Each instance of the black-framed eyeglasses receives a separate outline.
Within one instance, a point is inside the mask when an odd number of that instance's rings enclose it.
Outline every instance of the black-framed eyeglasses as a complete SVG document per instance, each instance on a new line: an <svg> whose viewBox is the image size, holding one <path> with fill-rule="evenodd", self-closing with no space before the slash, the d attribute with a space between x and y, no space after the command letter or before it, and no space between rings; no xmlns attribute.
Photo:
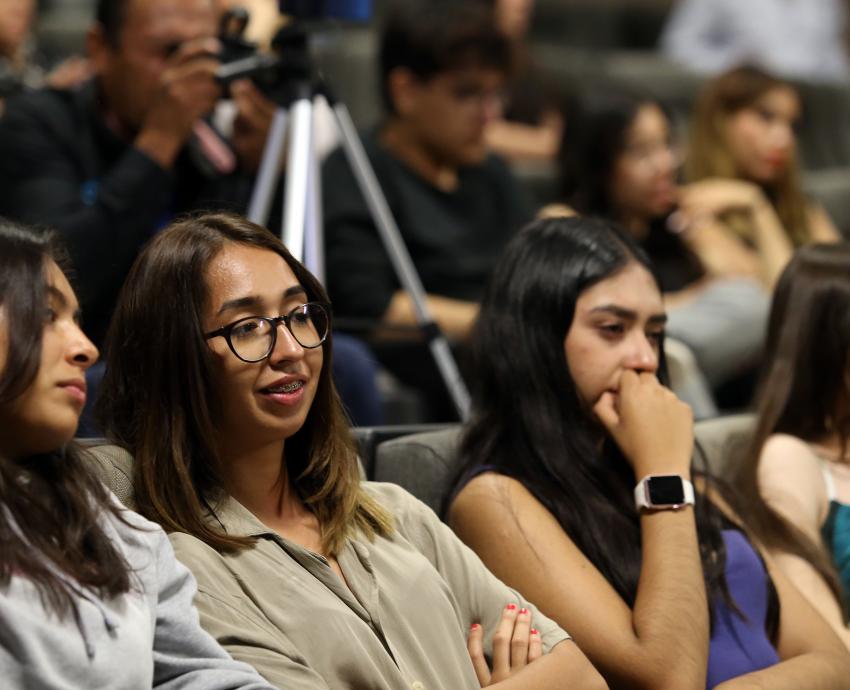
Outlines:
<svg viewBox="0 0 850 690"><path fill-rule="evenodd" d="M283 323L293 337L303 348L310 349L318 347L324 342L328 335L330 318L328 305L317 302L309 302L296 307L286 314L275 317L251 316L242 318L211 332L204 334L205 340L220 336L224 337L233 353L241 360L248 363L254 363L266 359L272 352L276 344L279 324Z"/></svg>

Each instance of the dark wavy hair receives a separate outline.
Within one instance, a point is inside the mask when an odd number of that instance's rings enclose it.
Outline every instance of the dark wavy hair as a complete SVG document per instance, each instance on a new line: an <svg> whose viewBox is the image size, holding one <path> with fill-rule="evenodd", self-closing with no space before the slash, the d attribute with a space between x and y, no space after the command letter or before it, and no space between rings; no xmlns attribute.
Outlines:
<svg viewBox="0 0 850 690"><path fill-rule="evenodd" d="M98 523L105 512L122 520L120 507L89 469L81 449L70 443L64 447L22 458L5 457L0 449L0 585L6 588L13 576L25 576L35 584L45 607L62 617L73 607L74 595L60 572L106 599L130 590L131 580L127 563ZM67 256L51 233L40 233L0 219L0 312L4 317L0 322L7 335L6 360L0 375L0 409L9 409L31 386L39 371L49 287L45 271L51 259L68 272Z"/></svg>
<svg viewBox="0 0 850 690"><path fill-rule="evenodd" d="M775 288L769 321L764 365L756 399L757 419L755 431L741 461L735 464L733 480L743 495L758 496L758 463L764 444L772 434L788 434L809 442L816 442L826 437L837 436L843 457L850 446L850 241L832 244L811 244L798 249L781 275ZM766 545L796 554L809 561L827 583L838 601L842 602L846 620L850 603L843 594L833 563L821 544L816 543L762 502L757 500L750 523L752 528Z"/></svg>
<svg viewBox="0 0 850 690"><path fill-rule="evenodd" d="M381 29L379 54L381 93L386 112L392 114L396 112L389 88L389 76L396 68L406 68L421 80L427 80L441 73L473 66L491 68L508 75L512 68L512 49L510 41L498 28L493 11L483 3L452 0L392 0Z"/></svg>
<svg viewBox="0 0 850 690"><path fill-rule="evenodd" d="M138 257L122 290L108 336L106 352L108 366L102 385L97 411L107 437L135 455L135 500L138 511L167 530L189 533L220 551L232 551L250 546L254 540L227 535L206 523L207 500L223 490L223 470L215 438L216 421L221 412L213 382L213 357L203 332L202 315L208 296L206 269L211 261L227 244L239 244L271 251L283 258L307 293L307 301L329 302L320 282L290 254L281 241L268 230L232 213L209 213L180 219L156 236ZM368 535L391 533L392 518L362 489L356 451L342 407L331 379L332 335L322 345L324 357L315 397L303 426L286 442L286 467L302 500L316 514L322 529L323 545L335 554L348 534L358 528Z"/></svg>
<svg viewBox="0 0 850 690"><path fill-rule="evenodd" d="M602 217L617 222L622 222L621 213L614 203L612 189L615 166L625 151L628 130L634 123L641 108L648 105L658 107L669 121L670 117L664 106L652 97L622 88L616 91L590 92L575 100L568 117L558 157L560 193L564 202L581 215ZM651 256L675 258L676 272L685 284L695 281L705 275L705 269L699 258L682 239L680 235L669 231L667 224L670 213L648 220L648 233L641 244Z"/></svg>
<svg viewBox="0 0 850 690"><path fill-rule="evenodd" d="M462 463L456 486L484 466L520 481L558 521L567 534L630 606L634 604L641 567L641 532L633 495L636 479L630 465L581 400L565 358L564 341L572 323L578 297L591 286L613 276L634 262L652 271L648 257L625 231L605 221L575 217L539 220L526 227L509 244L493 272L473 335L472 417L461 442ZM696 516L704 574L710 602L717 594L730 601L724 575L725 553L720 512L701 494L696 499ZM660 380L665 380L662 342Z"/></svg>

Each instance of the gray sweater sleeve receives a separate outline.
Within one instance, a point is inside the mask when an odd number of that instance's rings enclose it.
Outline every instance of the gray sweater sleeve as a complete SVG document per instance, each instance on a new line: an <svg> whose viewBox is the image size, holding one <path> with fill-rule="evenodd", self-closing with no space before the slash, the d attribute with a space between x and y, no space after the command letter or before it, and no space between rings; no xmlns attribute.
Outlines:
<svg viewBox="0 0 850 690"><path fill-rule="evenodd" d="M154 666L154 689L173 690L188 688L210 690L267 690L272 687L250 665L234 660L200 625L199 616L192 602L197 589L194 577L175 557L170 543L162 530L157 530L157 573L158 593L153 654Z"/></svg>

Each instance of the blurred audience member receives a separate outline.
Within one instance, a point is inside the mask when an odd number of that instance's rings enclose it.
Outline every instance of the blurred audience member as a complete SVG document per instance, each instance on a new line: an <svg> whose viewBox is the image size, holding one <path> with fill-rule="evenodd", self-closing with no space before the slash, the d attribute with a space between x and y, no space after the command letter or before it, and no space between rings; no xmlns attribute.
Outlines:
<svg viewBox="0 0 850 690"><path fill-rule="evenodd" d="M505 90L504 115L489 124L487 130L487 140L492 150L513 160L554 159L561 139L562 119L559 110L559 98L553 86L544 80L529 53L526 39L534 6L534 0L486 0L494 9L498 25L512 42L514 59L513 72Z"/></svg>
<svg viewBox="0 0 850 690"><path fill-rule="evenodd" d="M85 332L98 343L103 337L119 288L141 245L174 215L200 207L243 208L250 190L249 167L257 161L272 107L250 82L241 82L232 88L239 112L231 150L204 121L223 93L213 77L218 64L217 17L213 0L99 0L96 20L86 40L95 78L76 91L40 91L14 100L0 124L0 212L15 219L56 227L64 237L80 274L81 299L88 317Z"/></svg>
<svg viewBox="0 0 850 690"><path fill-rule="evenodd" d="M676 177L680 161L668 118L661 106L650 98L627 94L598 93L587 97L572 113L561 152L562 196L575 212L614 220L626 228L650 257L663 291L668 316L667 334L691 347L710 387L715 389L754 365L761 349L767 311L767 296L758 281L736 274L732 266L708 265L700 259L698 243L693 242L699 230L680 234L669 220L676 208L679 194ZM695 390L691 396L682 390L698 417L710 416L717 410ZM686 385L699 386L694 380Z"/></svg>
<svg viewBox="0 0 850 690"><path fill-rule="evenodd" d="M477 303L490 271L503 246L532 213L531 206L503 160L487 152L486 126L500 116L501 96L510 64L511 44L496 26L491 12L480 3L439 0L399 1L390 9L381 36L381 77L386 116L381 125L364 136L364 145L426 291L428 304L435 321L451 339L464 340L478 311ZM342 150L337 150L326 162L323 173L328 285L338 316L370 318L375 324L409 327L416 323L412 300L401 287ZM441 385L435 371L413 363L406 353L395 372L416 386Z"/></svg>
<svg viewBox="0 0 850 690"><path fill-rule="evenodd" d="M24 89L39 88L46 84L54 88L69 88L82 82L91 75L87 60L77 56L69 58L48 73L43 59L38 53L31 33L36 14L37 4L36 0L0 0L0 98L5 98Z"/></svg>
<svg viewBox="0 0 850 690"><path fill-rule="evenodd" d="M850 75L850 62L848 58L848 6L845 0L679 0L670 17L661 39L662 48L672 58L697 71L712 74L719 73L743 62L754 64L783 77L809 81L846 84Z"/></svg>
<svg viewBox="0 0 850 690"><path fill-rule="evenodd" d="M800 117L801 106L798 94L792 86L754 67L739 67L716 78L706 85L698 98L692 120L685 170L689 184L680 197L679 228L685 232L710 220L714 226L693 233L692 243L711 270L734 270L759 276L770 287L789 259L794 248L811 241L835 241L839 235L824 209L804 197L796 157L796 126Z"/></svg>
<svg viewBox="0 0 850 690"><path fill-rule="evenodd" d="M799 249L777 283L771 314L755 432L743 461L735 465L734 484L752 496L761 492L768 506L751 525L759 530L759 540L774 552L776 562L850 647L847 617L850 598L850 399L850 242L830 245L816 244Z"/></svg>

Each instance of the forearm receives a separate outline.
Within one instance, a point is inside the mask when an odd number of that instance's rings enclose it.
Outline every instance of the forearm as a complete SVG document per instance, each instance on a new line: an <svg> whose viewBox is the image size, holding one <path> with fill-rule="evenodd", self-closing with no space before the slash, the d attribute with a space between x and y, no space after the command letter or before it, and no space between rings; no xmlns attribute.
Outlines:
<svg viewBox="0 0 850 690"><path fill-rule="evenodd" d="M468 336L478 313L478 304L435 295L426 295L426 303L432 319L440 328L444 335L454 340L465 340ZM386 325L397 326L413 326L417 324L416 314L413 301L407 291L399 290L394 294L382 320Z"/></svg>
<svg viewBox="0 0 850 690"><path fill-rule="evenodd" d="M501 690L526 690L530 688L565 689L600 690L608 687L603 678L574 643L568 640L556 645L550 653L536 660L508 679L489 686Z"/></svg>
<svg viewBox="0 0 850 690"><path fill-rule="evenodd" d="M802 688L809 690L841 690L847 687L850 676L850 655L830 652L814 652L790 659L763 670L747 674L733 679L716 686L716 690L798 690Z"/></svg>
<svg viewBox="0 0 850 690"><path fill-rule="evenodd" d="M704 686L707 662L709 637L709 616L693 508L686 507L677 511L660 511L644 514L641 519L642 535L642 564L636 599L633 609L633 626L642 651L648 658L658 660L654 678L658 683L657 687L700 688Z"/></svg>
<svg viewBox="0 0 850 690"><path fill-rule="evenodd" d="M752 213L755 243L761 258L763 279L768 287L773 286L793 253L793 245L771 204L765 200L756 203Z"/></svg>

